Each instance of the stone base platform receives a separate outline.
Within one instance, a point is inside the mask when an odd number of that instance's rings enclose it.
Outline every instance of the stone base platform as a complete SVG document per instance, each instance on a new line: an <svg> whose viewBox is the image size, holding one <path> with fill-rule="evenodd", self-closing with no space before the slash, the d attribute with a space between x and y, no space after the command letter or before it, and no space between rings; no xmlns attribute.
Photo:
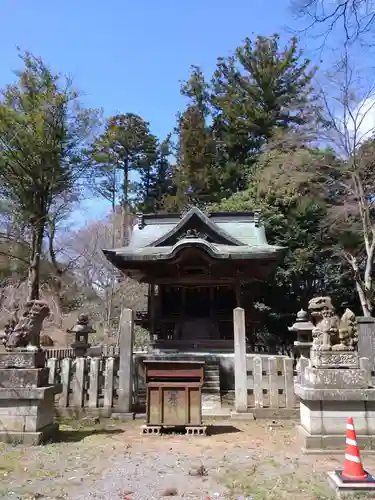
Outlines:
<svg viewBox="0 0 375 500"><path fill-rule="evenodd" d="M59 430L59 425L56 423L52 423L39 430L34 432L22 431L8 431L0 430L0 442L11 444L19 444L35 446L46 442L50 440L55 438L58 434Z"/></svg>
<svg viewBox="0 0 375 500"><path fill-rule="evenodd" d="M232 411L230 415L232 420L246 421L250 421L255 420L254 414L251 412L240 412Z"/></svg>
<svg viewBox="0 0 375 500"><path fill-rule="evenodd" d="M328 476L328 481L331 486L336 492L338 498L365 498L363 499L375 498L375 483L374 479L370 476L368 481L360 482L345 482L340 479L339 475L335 472L330 472L326 475Z"/></svg>
<svg viewBox="0 0 375 500"><path fill-rule="evenodd" d="M346 434L344 433L340 435L334 434L315 434L313 435L308 432L300 425L296 427L299 435L302 441L302 453L307 454L319 454L326 455L338 454L344 457L346 446ZM368 454L375 454L375 434L371 435L362 435L357 433L357 441L361 454L365 455Z"/></svg>
<svg viewBox="0 0 375 500"><path fill-rule="evenodd" d="M0 441L36 444L49 438L55 433L57 428L54 422L54 396L62 391L61 385L53 385L53 386L30 388L25 387L17 388L0 388Z"/></svg>
<svg viewBox="0 0 375 500"><path fill-rule="evenodd" d="M300 432L303 442L303 451L307 453L333 453L339 451L344 454L346 446L345 442L347 427L347 418L352 416L357 436L360 452L375 452L375 388L340 388L313 389L309 387L305 387L295 384L295 394L300 397Z"/></svg>

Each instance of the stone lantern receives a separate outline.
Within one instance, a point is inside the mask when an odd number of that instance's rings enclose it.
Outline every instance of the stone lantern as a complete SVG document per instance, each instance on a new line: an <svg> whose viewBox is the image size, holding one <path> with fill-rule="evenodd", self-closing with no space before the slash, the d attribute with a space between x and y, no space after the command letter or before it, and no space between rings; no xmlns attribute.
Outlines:
<svg viewBox="0 0 375 500"><path fill-rule="evenodd" d="M73 333L75 336L74 342L70 345L75 351L75 357L82 357L86 356L86 353L90 346L91 346L88 341L88 335L97 331L89 324L89 319L88 315L84 314L80 314L78 318L77 322L72 329L66 331L69 333Z"/></svg>
<svg viewBox="0 0 375 500"><path fill-rule="evenodd" d="M312 345L312 331L314 327L313 323L308 319L308 313L302 309L297 313L296 322L290 327L287 329L292 332L296 332L297 336L296 342L294 340L295 354L299 357L304 357L309 358L310 352Z"/></svg>

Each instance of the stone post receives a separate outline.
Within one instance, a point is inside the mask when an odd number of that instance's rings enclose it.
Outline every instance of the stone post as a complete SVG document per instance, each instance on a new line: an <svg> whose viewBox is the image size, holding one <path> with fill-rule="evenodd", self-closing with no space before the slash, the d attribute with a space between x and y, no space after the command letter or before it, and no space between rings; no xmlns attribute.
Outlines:
<svg viewBox="0 0 375 500"><path fill-rule="evenodd" d="M124 308L121 313L119 325L119 383L118 400L115 408L115 412L112 414L113 418L123 418L125 419L134 418L134 414L131 412L132 408L133 384L133 357L134 335L134 330L133 311L130 309Z"/></svg>
<svg viewBox="0 0 375 500"><path fill-rule="evenodd" d="M247 388L246 343L245 312L243 308L238 307L233 310L234 338L234 357L235 379L235 412L240 413L247 412L248 408L247 401Z"/></svg>
<svg viewBox="0 0 375 500"><path fill-rule="evenodd" d="M375 317L357 317L358 339L358 349L359 357L365 357L369 359L369 366L371 371L375 370L374 366L375 364Z"/></svg>

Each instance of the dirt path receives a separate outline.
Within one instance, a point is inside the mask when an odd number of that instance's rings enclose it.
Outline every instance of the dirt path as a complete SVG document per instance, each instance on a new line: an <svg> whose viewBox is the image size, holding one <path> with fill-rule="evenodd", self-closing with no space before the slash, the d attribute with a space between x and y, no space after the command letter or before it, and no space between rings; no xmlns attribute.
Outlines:
<svg viewBox="0 0 375 500"><path fill-rule="evenodd" d="M140 436L140 422L132 422L120 425L110 422L86 429L76 425L62 425L61 442L35 448L1 446L0 451L0 499L60 499L83 500L95 499L116 500L150 500L173 496L177 499L225 499L248 498L255 500L330 500L335 498L327 484L325 473L341 466L343 457L315 457L302 455L293 422L283 421L281 427L276 427L266 421L256 421L245 424L227 422L215 422L216 433L208 437L190 437L178 435L154 436ZM364 457L364 463L369 470L375 472L375 458Z"/></svg>

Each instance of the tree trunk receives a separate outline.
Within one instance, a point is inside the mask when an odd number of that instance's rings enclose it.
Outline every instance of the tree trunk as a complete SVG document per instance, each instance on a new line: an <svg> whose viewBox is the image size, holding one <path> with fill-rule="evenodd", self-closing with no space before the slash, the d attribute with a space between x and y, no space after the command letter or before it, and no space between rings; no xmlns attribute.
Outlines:
<svg viewBox="0 0 375 500"><path fill-rule="evenodd" d="M123 192L122 215L122 239L123 237L122 243L125 247L128 243L128 222L129 200L128 201L129 193L129 172L128 161L124 168L123 188Z"/></svg>
<svg viewBox="0 0 375 500"><path fill-rule="evenodd" d="M114 276L114 272L112 269L112 273L110 283L110 288L107 295L107 315L106 322L108 331L110 331L111 327L112 311L113 307L114 289L115 281ZM111 243L113 248L115 248L116 242L116 213L115 200L113 200L112 207L112 239Z"/></svg>
<svg viewBox="0 0 375 500"><path fill-rule="evenodd" d="M371 301L367 296L366 291L364 290L362 285L357 280L356 282L356 288L359 298L363 314L366 317L371 317L372 315L372 305Z"/></svg>
<svg viewBox="0 0 375 500"><path fill-rule="evenodd" d="M62 328L63 324L62 303L62 293L63 287L62 276L63 272L60 269L56 270L56 271L54 291L55 298L56 312L55 324L60 328Z"/></svg>
<svg viewBox="0 0 375 500"><path fill-rule="evenodd" d="M33 225L32 230L32 240L30 262L29 270L28 275L28 300L38 300L40 297L40 258L42 250L44 231L45 227L43 222L39 221Z"/></svg>

